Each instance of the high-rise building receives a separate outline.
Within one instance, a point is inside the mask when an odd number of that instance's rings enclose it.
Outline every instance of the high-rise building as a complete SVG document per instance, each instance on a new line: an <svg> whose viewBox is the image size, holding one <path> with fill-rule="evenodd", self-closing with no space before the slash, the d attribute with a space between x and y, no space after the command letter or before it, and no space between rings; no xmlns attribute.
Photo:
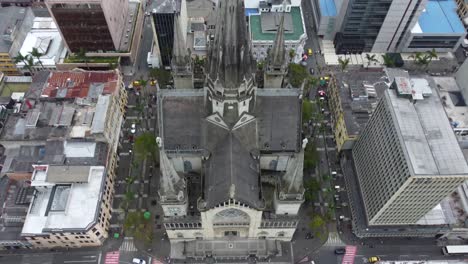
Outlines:
<svg viewBox="0 0 468 264"><path fill-rule="evenodd" d="M188 19L187 20L186 0L180 0L169 1L165 0L157 0L156 8L152 10L152 21L155 46L153 49L154 53L153 56L156 56L159 60L159 65L169 69L171 65L171 59L173 54L174 40L174 24L176 20L180 23L181 35L183 39L186 44L187 27Z"/></svg>
<svg viewBox="0 0 468 264"><path fill-rule="evenodd" d="M353 155L366 214L369 225L409 225L414 224L452 192L460 185L468 179L468 167L440 100L435 91L425 79L410 79L408 73L399 71L388 73L392 82L391 89L386 90L371 118L353 148Z"/></svg>
<svg viewBox="0 0 468 264"><path fill-rule="evenodd" d="M424 5L427 0L346 0L341 3L348 5L342 21L336 25L340 28L337 33L334 40L336 52L339 54L349 53L372 52L382 52L393 51L398 48L404 34L407 30L412 28L416 22L420 12L424 9Z"/></svg>
<svg viewBox="0 0 468 264"><path fill-rule="evenodd" d="M87 51L114 51L121 50L122 40L125 31L128 11L129 11L129 0L47 0L46 5L55 21L69 50L74 53L79 52L81 48Z"/></svg>

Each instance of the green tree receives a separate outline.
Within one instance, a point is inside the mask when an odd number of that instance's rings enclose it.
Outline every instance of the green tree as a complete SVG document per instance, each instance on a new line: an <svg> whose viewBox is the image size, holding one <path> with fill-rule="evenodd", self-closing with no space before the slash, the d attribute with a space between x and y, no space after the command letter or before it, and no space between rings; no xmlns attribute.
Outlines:
<svg viewBox="0 0 468 264"><path fill-rule="evenodd" d="M318 162L319 158L318 151L317 153L316 147L314 143L308 143L304 151L304 168L308 170L314 168Z"/></svg>
<svg viewBox="0 0 468 264"><path fill-rule="evenodd" d="M165 88L169 83L172 77L169 71L167 71L163 69L154 68L150 70L150 76L154 79L156 79L159 84L160 89L161 88Z"/></svg>
<svg viewBox="0 0 468 264"><path fill-rule="evenodd" d="M307 201L311 201L315 199L316 198L316 194L319 192L321 187L319 182L314 178L311 179L305 182L304 186L305 188L305 198Z"/></svg>
<svg viewBox="0 0 468 264"><path fill-rule="evenodd" d="M432 50L429 50L426 52L429 57L429 60L432 61L432 59L437 59L438 57L437 53L436 52L434 47Z"/></svg>
<svg viewBox="0 0 468 264"><path fill-rule="evenodd" d="M75 55L80 61L85 63L87 69L88 67L89 69L88 64L89 59L86 55L86 51L87 53L86 49L82 48L80 48L78 52Z"/></svg>
<svg viewBox="0 0 468 264"><path fill-rule="evenodd" d="M292 61L296 54L296 53L294 49L290 49L289 52L290 61Z"/></svg>
<svg viewBox="0 0 468 264"><path fill-rule="evenodd" d="M345 58L344 60L340 57L339 56L338 61L340 65L341 70L343 73L348 66L350 61L350 58Z"/></svg>
<svg viewBox="0 0 468 264"><path fill-rule="evenodd" d="M153 238L153 232L151 223L151 219L146 219L143 212L130 212L127 214L123 225L126 235L135 237L137 239L142 241L146 244L150 244Z"/></svg>
<svg viewBox="0 0 468 264"><path fill-rule="evenodd" d="M30 71L32 76L33 74L34 76L34 68L33 68L36 64L33 57L29 55L26 55L26 60L25 60L28 68Z"/></svg>
<svg viewBox="0 0 468 264"><path fill-rule="evenodd" d="M383 55L382 56L382 57L384 61L384 65L388 67L395 67L395 62L394 58L390 55L389 54L385 54Z"/></svg>
<svg viewBox="0 0 468 264"><path fill-rule="evenodd" d="M142 161L149 155L151 156L152 160L155 164L158 164L159 160L159 150L158 145L157 145L155 136L151 133L150 132L146 132L140 135L141 136L136 137L134 145L135 157L138 160Z"/></svg>
<svg viewBox="0 0 468 264"><path fill-rule="evenodd" d="M18 51L17 57L16 55L13 59L15 64L20 63L20 62L24 63L24 64L23 68L27 68L30 73L32 74L32 71L26 61L26 57L24 56L19 52Z"/></svg>
<svg viewBox="0 0 468 264"><path fill-rule="evenodd" d="M310 223L309 224L310 229L314 230L316 232L322 229L325 225L325 220L319 215L314 215L312 218Z"/></svg>
<svg viewBox="0 0 468 264"><path fill-rule="evenodd" d="M302 122L305 123L309 121L312 117L313 109L312 103L308 100L302 100Z"/></svg>
<svg viewBox="0 0 468 264"><path fill-rule="evenodd" d="M372 62L378 62L378 59L377 61L376 56L375 54L369 55L371 54L366 53L367 65L368 68Z"/></svg>
<svg viewBox="0 0 468 264"><path fill-rule="evenodd" d="M144 95L146 94L146 90L148 82L148 81L144 79L141 77L138 81L140 84L142 88L143 93Z"/></svg>
<svg viewBox="0 0 468 264"><path fill-rule="evenodd" d="M34 47L30 53L29 52L30 57L31 55L32 57L37 59L39 64L41 65L42 69L44 69L44 66L41 60L40 61L41 56L45 55L44 54L40 52L39 51L38 49Z"/></svg>
<svg viewBox="0 0 468 264"><path fill-rule="evenodd" d="M408 57L414 59L415 63L416 64L420 66L425 68L428 66L432 59L431 55L430 55L427 53L420 52L416 52L416 53Z"/></svg>
<svg viewBox="0 0 468 264"><path fill-rule="evenodd" d="M301 66L303 65L295 64L291 63L290 65L289 63L289 81L292 86L297 88L301 86L303 82L307 77L308 75L305 67Z"/></svg>
<svg viewBox="0 0 468 264"><path fill-rule="evenodd" d="M264 62L262 61L258 62L257 63L257 69L261 71L264 69Z"/></svg>

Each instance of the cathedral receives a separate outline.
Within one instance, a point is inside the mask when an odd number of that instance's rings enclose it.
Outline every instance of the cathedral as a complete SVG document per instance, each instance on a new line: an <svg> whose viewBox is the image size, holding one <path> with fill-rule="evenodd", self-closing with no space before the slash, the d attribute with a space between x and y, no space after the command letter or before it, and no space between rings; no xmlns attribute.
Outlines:
<svg viewBox="0 0 468 264"><path fill-rule="evenodd" d="M274 44L264 67L264 88L257 88L255 81L256 62L252 58L248 30L246 24L243 0L219 0L216 9L217 18L214 36L211 40L205 66L206 80L204 89L193 89L193 74L190 56L184 45L179 24L175 21L172 67L175 89L162 89L158 91L158 106L160 161L161 175L159 189L160 203L164 212L164 225L171 244L171 257L188 259L225 258L267 258L280 254L286 242L291 241L297 227L299 209L304 200L303 165L305 143L301 135L301 89L282 88L288 62L285 52L283 23L285 18L280 12L275 22L278 27Z"/></svg>

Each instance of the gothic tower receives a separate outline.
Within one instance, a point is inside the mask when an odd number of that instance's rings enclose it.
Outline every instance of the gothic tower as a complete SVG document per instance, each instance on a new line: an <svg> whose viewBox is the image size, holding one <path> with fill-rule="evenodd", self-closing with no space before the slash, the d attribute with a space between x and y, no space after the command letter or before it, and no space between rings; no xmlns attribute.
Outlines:
<svg viewBox="0 0 468 264"><path fill-rule="evenodd" d="M275 41L272 48L269 52L265 67L264 74L264 88L282 88L284 76L286 75L287 65L285 55L284 30L284 14L281 14L280 20Z"/></svg>
<svg viewBox="0 0 468 264"><path fill-rule="evenodd" d="M192 64L189 52L187 50L186 44L182 35L182 31L180 25L179 17L175 15L174 22L174 40L173 55L171 63L172 73L174 80L174 85L176 89L180 89L193 88L193 73Z"/></svg>

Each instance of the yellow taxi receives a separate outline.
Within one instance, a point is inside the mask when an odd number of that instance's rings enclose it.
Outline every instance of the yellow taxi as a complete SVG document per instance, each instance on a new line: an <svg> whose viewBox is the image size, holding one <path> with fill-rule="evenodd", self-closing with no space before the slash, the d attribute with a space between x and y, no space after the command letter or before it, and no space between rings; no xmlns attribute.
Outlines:
<svg viewBox="0 0 468 264"><path fill-rule="evenodd" d="M375 263L381 260L380 259L380 258L376 256L372 256L374 257L369 257L368 260L370 263Z"/></svg>
<svg viewBox="0 0 468 264"><path fill-rule="evenodd" d="M150 84L151 86L155 86L156 84L156 80L150 80Z"/></svg>
<svg viewBox="0 0 468 264"><path fill-rule="evenodd" d="M133 83L133 86L137 87L141 85L139 81L135 80L136 81L133 81L132 85Z"/></svg>
<svg viewBox="0 0 468 264"><path fill-rule="evenodd" d="M313 54L313 50L309 48L308 51L308 56L312 56Z"/></svg>

